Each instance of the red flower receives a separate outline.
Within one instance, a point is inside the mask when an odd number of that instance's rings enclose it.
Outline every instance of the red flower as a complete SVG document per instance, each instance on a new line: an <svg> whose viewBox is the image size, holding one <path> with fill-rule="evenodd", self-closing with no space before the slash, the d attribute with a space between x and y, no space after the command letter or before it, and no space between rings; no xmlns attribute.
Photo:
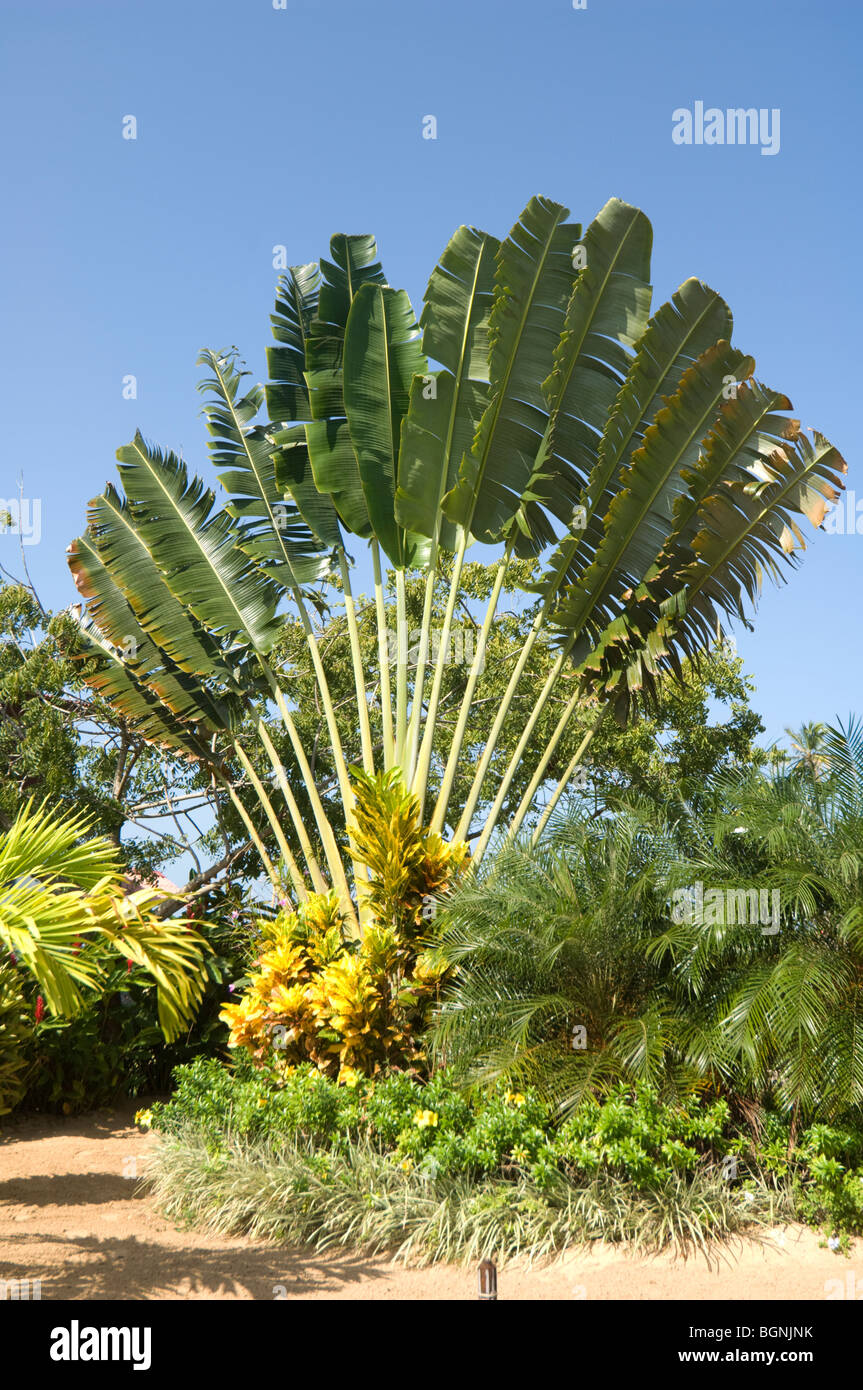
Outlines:
<svg viewBox="0 0 863 1390"><path fill-rule="evenodd" d="M131 959L127 959L127 974L131 973L133 965L133 961Z"/></svg>
<svg viewBox="0 0 863 1390"><path fill-rule="evenodd" d="M35 1008L35 1020L37 1024L41 1022L45 1012L45 1007L43 998L40 994L37 998Z"/></svg>

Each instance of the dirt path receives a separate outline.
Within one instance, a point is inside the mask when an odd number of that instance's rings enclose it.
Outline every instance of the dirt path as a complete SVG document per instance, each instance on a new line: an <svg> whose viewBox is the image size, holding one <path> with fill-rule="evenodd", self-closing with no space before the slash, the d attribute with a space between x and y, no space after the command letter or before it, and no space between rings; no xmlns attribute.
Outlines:
<svg viewBox="0 0 863 1390"><path fill-rule="evenodd" d="M322 1257L253 1241L175 1230L135 1188L158 1137L138 1131L131 1122L135 1104L114 1111L80 1117L7 1118L0 1135L0 1280L41 1279L42 1299L363 1299L474 1299L475 1273L451 1266L408 1271L383 1259L341 1254ZM768 1244L745 1243L729 1249L716 1269L697 1256L684 1263L669 1257L630 1257L613 1247L601 1247L535 1270L509 1266L500 1273L500 1299L722 1299L824 1299L827 1293L863 1296L863 1246L858 1242L850 1261L820 1247L816 1233L794 1227L772 1233Z"/></svg>

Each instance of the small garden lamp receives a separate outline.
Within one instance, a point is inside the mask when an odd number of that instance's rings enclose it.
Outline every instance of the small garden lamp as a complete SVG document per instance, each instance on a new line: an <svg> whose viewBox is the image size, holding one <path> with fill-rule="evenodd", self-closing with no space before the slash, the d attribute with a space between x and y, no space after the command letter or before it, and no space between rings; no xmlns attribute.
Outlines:
<svg viewBox="0 0 863 1390"><path fill-rule="evenodd" d="M490 1260L483 1260L480 1264L478 1270L478 1298L483 1301L497 1301L497 1271L494 1262Z"/></svg>

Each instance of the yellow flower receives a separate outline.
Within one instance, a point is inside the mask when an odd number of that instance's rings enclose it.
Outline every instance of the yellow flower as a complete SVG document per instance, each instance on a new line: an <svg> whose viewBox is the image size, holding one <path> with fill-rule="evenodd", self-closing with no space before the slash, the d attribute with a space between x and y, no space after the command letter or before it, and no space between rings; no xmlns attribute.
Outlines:
<svg viewBox="0 0 863 1390"><path fill-rule="evenodd" d="M134 1118L134 1123L145 1129L151 1128L152 1122L152 1111L148 1109L136 1111Z"/></svg>
<svg viewBox="0 0 863 1390"><path fill-rule="evenodd" d="M517 1107L522 1107L525 1103L525 1096L521 1093L514 1093L508 1090L505 1094L505 1101L512 1104Z"/></svg>
<svg viewBox="0 0 863 1390"><path fill-rule="evenodd" d="M415 1114L413 1123L420 1128L433 1127L437 1127L438 1121L438 1114L431 1110L417 1110Z"/></svg>
<svg viewBox="0 0 863 1390"><path fill-rule="evenodd" d="M356 1088L360 1081L361 1077L359 1072L355 1069L347 1065L343 1065L340 1070L338 1077L338 1081L350 1089Z"/></svg>
<svg viewBox="0 0 863 1390"><path fill-rule="evenodd" d="M414 1161L412 1157L407 1157L401 1162L400 1167L407 1175L414 1169Z"/></svg>
<svg viewBox="0 0 863 1390"><path fill-rule="evenodd" d="M259 1108L264 1107L267 1103L267 1097L259 1097L257 1103Z"/></svg>

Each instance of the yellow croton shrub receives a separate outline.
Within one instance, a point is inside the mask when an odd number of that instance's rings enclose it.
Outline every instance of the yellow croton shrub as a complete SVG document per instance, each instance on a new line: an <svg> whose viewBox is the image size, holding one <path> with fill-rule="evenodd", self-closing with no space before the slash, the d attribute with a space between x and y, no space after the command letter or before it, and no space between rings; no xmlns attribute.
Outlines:
<svg viewBox="0 0 863 1390"><path fill-rule="evenodd" d="M309 1061L328 1076L341 1080L354 1071L373 1076L386 1063L422 1068L420 1032L444 972L427 951L417 953L389 927L370 926L359 943L344 934L336 894L313 895L295 911L285 911L265 927L264 944L246 993L238 1003L225 1005L220 1015L230 1026L229 1046L246 1048L258 1062L289 1066Z"/></svg>
<svg viewBox="0 0 863 1390"><path fill-rule="evenodd" d="M284 1068L310 1062L329 1077L344 1081L358 1072L371 1077L387 1065L423 1070L422 1031L446 972L428 945L423 905L446 889L468 856L464 844L452 846L421 829L418 804L393 772L372 778L358 772L355 837L369 870L366 907L372 913L359 941L349 935L336 893L316 894L262 926L263 946L246 993L238 1003L225 1005L219 1016L230 1025L229 1046L246 1048L258 1063Z"/></svg>

